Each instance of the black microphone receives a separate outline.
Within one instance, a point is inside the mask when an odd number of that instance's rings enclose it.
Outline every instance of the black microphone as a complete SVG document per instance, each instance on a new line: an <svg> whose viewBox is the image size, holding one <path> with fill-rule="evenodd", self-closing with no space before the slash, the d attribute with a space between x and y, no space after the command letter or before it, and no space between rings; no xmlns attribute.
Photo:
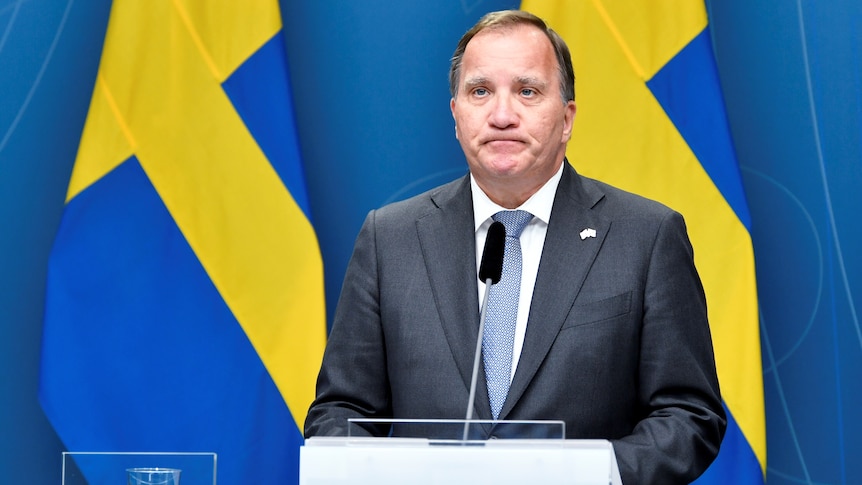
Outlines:
<svg viewBox="0 0 862 485"><path fill-rule="evenodd" d="M505 241L506 234L504 225L500 222L495 221L489 228L482 257L478 275L480 281L486 282L489 278L492 284L498 283L501 278L502 273Z"/></svg>
<svg viewBox="0 0 862 485"><path fill-rule="evenodd" d="M466 442L469 434L469 422L472 418L475 399L476 386L483 339L485 316L491 286L499 282L502 275L504 252L506 235L505 226L500 222L496 221L491 224L488 230L478 275L479 279L486 284L483 302L480 312L480 321L477 340L469 395L462 441Z"/></svg>

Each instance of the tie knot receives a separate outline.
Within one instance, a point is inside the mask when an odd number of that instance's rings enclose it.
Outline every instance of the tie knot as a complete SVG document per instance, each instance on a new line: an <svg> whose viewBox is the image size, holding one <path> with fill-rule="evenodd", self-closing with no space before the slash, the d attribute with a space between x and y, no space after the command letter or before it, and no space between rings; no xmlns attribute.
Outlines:
<svg viewBox="0 0 862 485"><path fill-rule="evenodd" d="M500 222L505 226L507 237L519 238L521 233L523 230L533 217L531 213L521 210L507 211L498 212L492 216L493 220Z"/></svg>

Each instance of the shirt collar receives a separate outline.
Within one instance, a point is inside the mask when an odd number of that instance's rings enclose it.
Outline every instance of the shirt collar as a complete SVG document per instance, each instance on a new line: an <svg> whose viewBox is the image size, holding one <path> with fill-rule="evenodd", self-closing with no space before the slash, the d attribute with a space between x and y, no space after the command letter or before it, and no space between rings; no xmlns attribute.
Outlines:
<svg viewBox="0 0 862 485"><path fill-rule="evenodd" d="M527 211L533 214L534 218L548 224L554 199L564 166L565 160L559 169L543 186L517 209ZM495 213L507 209L493 202L478 185L471 172L470 179L474 213L474 230L478 230L480 226L490 219Z"/></svg>

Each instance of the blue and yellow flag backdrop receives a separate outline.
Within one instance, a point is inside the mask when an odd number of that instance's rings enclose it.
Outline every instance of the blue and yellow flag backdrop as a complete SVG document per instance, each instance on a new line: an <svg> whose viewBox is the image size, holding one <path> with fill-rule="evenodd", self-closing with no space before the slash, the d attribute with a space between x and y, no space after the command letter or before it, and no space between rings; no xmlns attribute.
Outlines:
<svg viewBox="0 0 862 485"><path fill-rule="evenodd" d="M697 264L706 292L721 389L730 420L718 459L698 483L748 484L763 483L766 463L765 421L755 273L749 216L720 91L703 0L648 0L617 2L598 0L524 0L521 7L544 18L569 43L577 76L576 97L578 108L568 158L581 173L660 201L680 211L686 218Z"/></svg>
<svg viewBox="0 0 862 485"><path fill-rule="evenodd" d="M70 184L65 209L49 262L40 388L41 404L64 444L70 451L194 451L218 453L218 480L224 483L291 483L297 481L301 427L314 393L314 383L325 343L325 312L322 262L308 207L294 124L280 11L276 0L221 2L185 0L116 0L113 5L97 79Z"/></svg>

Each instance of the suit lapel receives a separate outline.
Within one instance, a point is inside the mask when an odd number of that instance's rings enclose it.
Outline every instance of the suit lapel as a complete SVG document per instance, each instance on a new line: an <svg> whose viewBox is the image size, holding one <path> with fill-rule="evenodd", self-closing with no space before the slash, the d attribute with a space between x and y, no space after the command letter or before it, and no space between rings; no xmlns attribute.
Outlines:
<svg viewBox="0 0 862 485"><path fill-rule="evenodd" d="M470 387L479 320L478 286L476 272L475 228L469 177L464 177L460 181L450 184L431 196L436 208L415 222L434 300L448 345L467 389ZM477 390L475 410L478 417L490 418L491 414L484 376L480 375Z"/></svg>
<svg viewBox="0 0 862 485"><path fill-rule="evenodd" d="M500 417L504 418L522 395L540 367L573 305L575 299L610 227L610 222L590 210L603 196L602 192L587 180L582 179L567 163L555 197L534 290L523 348L516 372ZM580 234L584 229L595 229L595 237L590 237L591 231L583 239Z"/></svg>

